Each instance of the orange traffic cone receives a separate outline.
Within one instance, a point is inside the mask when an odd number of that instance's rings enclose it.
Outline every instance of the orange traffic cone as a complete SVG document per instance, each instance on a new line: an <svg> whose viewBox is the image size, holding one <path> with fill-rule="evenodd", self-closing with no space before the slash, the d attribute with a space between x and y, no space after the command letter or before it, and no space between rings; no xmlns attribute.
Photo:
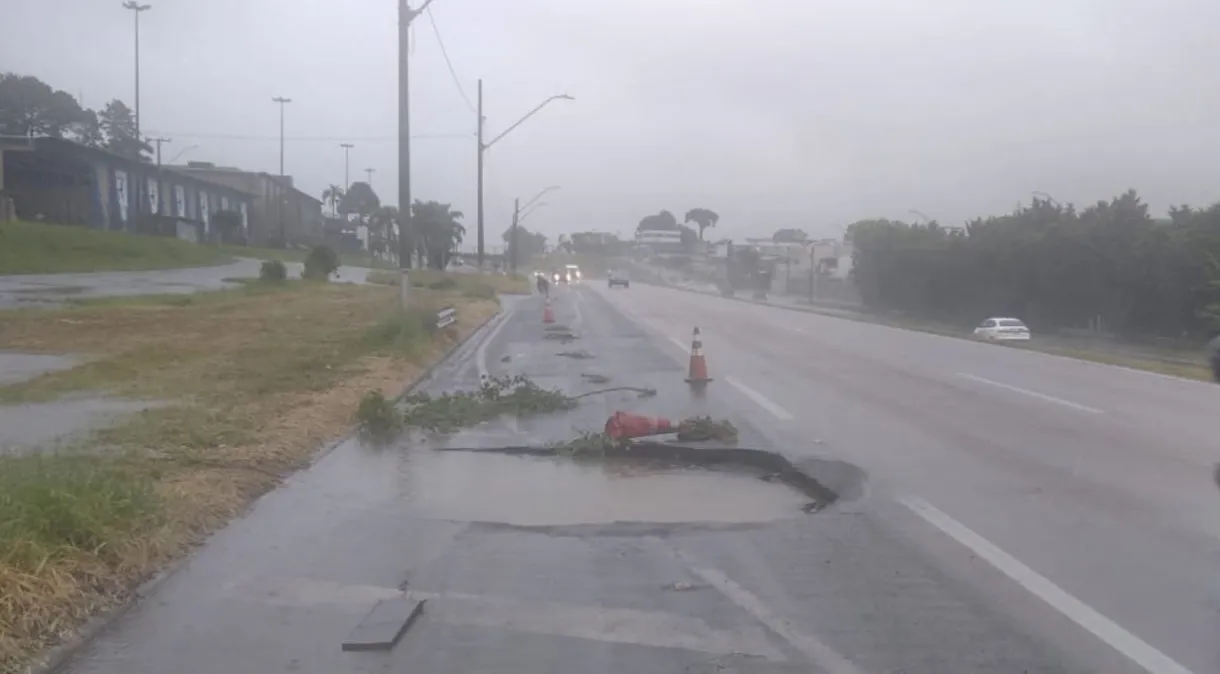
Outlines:
<svg viewBox="0 0 1220 674"><path fill-rule="evenodd" d="M606 435L614 440L643 437L665 433L676 432L676 428L672 421L659 417L652 417L620 411L616 411L607 421L604 430Z"/></svg>
<svg viewBox="0 0 1220 674"><path fill-rule="evenodd" d="M701 339L699 327L695 327L693 331L693 336L689 364L689 374L685 381L689 384L696 386L704 385L712 380L708 376L708 372Z"/></svg>
<svg viewBox="0 0 1220 674"><path fill-rule="evenodd" d="M551 299L547 298L544 305L543 319L543 323L550 324L555 323L555 319L550 300Z"/></svg>

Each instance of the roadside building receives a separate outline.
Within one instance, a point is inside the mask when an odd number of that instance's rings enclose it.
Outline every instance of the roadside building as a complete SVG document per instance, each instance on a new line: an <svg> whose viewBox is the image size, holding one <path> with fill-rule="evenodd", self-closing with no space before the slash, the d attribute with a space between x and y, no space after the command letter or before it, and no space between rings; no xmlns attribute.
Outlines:
<svg viewBox="0 0 1220 674"><path fill-rule="evenodd" d="M230 229L225 238L246 239L255 195L243 189L58 138L38 137L16 141L10 138L0 145L0 191L21 219L91 227L103 229L175 236L193 241L221 239L221 225Z"/></svg>
<svg viewBox="0 0 1220 674"><path fill-rule="evenodd" d="M173 170L215 183L223 184L255 196L250 218L249 239L252 245L278 245L281 241L291 247L321 244L326 239L321 200L296 188L291 176L279 176L261 172L246 171L232 167L217 166L209 162L190 162L185 165L173 167Z"/></svg>

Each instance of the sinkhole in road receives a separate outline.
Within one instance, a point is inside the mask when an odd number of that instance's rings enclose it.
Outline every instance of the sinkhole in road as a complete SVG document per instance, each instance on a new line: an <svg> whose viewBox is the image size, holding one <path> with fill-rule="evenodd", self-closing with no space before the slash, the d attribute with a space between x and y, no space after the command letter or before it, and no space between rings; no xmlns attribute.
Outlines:
<svg viewBox="0 0 1220 674"><path fill-rule="evenodd" d="M458 521L489 522L531 527L623 523L689 523L732 524L761 523L802 516L810 498L789 486L763 479L765 472L742 467L694 467L663 462L628 459L573 459L568 457L513 455L484 452L437 451L420 447L402 447L394 449L362 452L371 460L392 462L395 466L361 470L368 482L361 489L381 483L412 516Z"/></svg>

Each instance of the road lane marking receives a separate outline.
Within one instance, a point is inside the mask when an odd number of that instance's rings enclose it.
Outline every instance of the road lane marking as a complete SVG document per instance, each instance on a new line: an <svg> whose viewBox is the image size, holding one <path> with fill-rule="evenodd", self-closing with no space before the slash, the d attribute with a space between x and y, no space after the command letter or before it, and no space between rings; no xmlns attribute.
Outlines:
<svg viewBox="0 0 1220 674"><path fill-rule="evenodd" d="M1090 407L1059 398L1022 388L965 373L958 373L958 376L977 382L1025 395L1080 411L1096 414L1104 414L1102 410Z"/></svg>
<svg viewBox="0 0 1220 674"><path fill-rule="evenodd" d="M732 385L761 407L779 419L784 420L793 420L793 415L781 406L770 400L762 394L732 377L725 377L725 381Z"/></svg>
<svg viewBox="0 0 1220 674"><path fill-rule="evenodd" d="M502 313L499 321L481 342L476 353L476 365L478 372L480 381L489 377L489 370L487 364L486 354L487 348L508 321L515 309L509 309Z"/></svg>
<svg viewBox="0 0 1220 674"><path fill-rule="evenodd" d="M967 527L920 498L905 498L900 501L913 512L951 538L966 547L1028 591L1089 632L1152 674L1193 674L1190 670L1098 612Z"/></svg>
<svg viewBox="0 0 1220 674"><path fill-rule="evenodd" d="M675 557L695 574L780 637L815 664L830 674L862 674L861 670L843 656L813 635L797 631L787 619L776 613L758 597L717 569L701 566L685 553L673 546L667 546Z"/></svg>

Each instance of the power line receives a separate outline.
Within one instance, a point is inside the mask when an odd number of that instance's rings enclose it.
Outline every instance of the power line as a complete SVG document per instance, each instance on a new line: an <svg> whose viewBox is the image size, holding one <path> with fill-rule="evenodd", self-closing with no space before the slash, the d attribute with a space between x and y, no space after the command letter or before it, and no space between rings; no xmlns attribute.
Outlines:
<svg viewBox="0 0 1220 674"><path fill-rule="evenodd" d="M459 93L465 102L469 110L477 115L476 109L462 86L459 78L447 52L444 42L436 22L429 7L426 12L434 33L437 39L440 50L452 79Z"/></svg>
<svg viewBox="0 0 1220 674"><path fill-rule="evenodd" d="M279 141L279 136L268 136L241 134L207 133L190 133L162 131L158 130L149 132L169 136L196 139L222 140L269 141ZM368 136L364 137L343 135L345 136L285 136L285 141L333 142L346 141L361 142L392 142L397 140L397 136ZM472 137L470 133L442 133L440 134L426 134L412 135L411 139L464 139Z"/></svg>

